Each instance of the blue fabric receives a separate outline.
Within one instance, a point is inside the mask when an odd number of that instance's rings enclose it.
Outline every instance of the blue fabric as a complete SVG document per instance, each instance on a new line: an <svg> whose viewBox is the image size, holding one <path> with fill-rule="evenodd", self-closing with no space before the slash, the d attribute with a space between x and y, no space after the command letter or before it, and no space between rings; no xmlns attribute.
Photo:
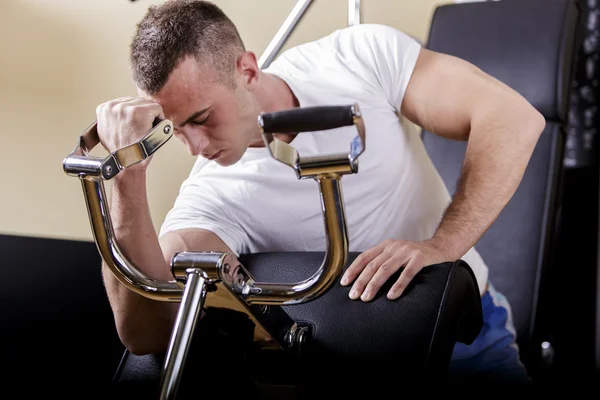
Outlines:
<svg viewBox="0 0 600 400"><path fill-rule="evenodd" d="M528 387L531 382L526 370L519 357L519 351L516 341L516 335L510 306L505 296L489 284L488 289L482 297L483 325L481 332L472 344L468 345L461 343L456 344L453 353L450 368L451 377L455 379L489 383L496 382L503 385L510 384Z"/></svg>

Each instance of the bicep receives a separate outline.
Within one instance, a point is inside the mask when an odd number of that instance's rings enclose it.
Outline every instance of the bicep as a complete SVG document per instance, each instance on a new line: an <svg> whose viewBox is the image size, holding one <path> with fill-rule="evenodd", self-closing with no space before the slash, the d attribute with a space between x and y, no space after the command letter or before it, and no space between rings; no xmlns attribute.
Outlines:
<svg viewBox="0 0 600 400"><path fill-rule="evenodd" d="M424 129L441 136L456 140L467 140L476 113L498 112L493 108L499 104L523 100L515 91L469 62L453 56L436 52L426 49L422 49L417 59L414 70L408 84L401 108L401 113L408 119Z"/></svg>
<svg viewBox="0 0 600 400"><path fill-rule="evenodd" d="M208 230L196 228L190 228L188 229L181 229L168 232L161 236L159 240L162 251L164 256L165 262L169 265L174 254L185 251L210 251L230 253L233 258L236 254L214 233Z"/></svg>

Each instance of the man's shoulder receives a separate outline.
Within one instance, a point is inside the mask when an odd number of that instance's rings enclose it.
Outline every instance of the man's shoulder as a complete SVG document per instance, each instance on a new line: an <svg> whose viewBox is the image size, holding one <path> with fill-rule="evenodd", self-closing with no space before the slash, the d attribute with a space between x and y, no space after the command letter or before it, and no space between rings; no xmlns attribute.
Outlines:
<svg viewBox="0 0 600 400"><path fill-rule="evenodd" d="M312 42L314 47L323 49L333 54L338 58L346 60L351 60L355 59L365 61L365 58L374 58L380 61L402 58L413 47L421 47L420 40L397 28L389 25L372 23L363 23L339 29L320 39Z"/></svg>
<svg viewBox="0 0 600 400"><path fill-rule="evenodd" d="M333 47L339 47L340 44L349 44L347 43L359 44L362 42L373 44L377 43L382 44L390 40L418 41L415 37L395 27L389 25L374 23L362 23L334 30L328 34L313 40L295 45L283 53L289 53L290 51L301 50L318 46L322 48Z"/></svg>
<svg viewBox="0 0 600 400"><path fill-rule="evenodd" d="M362 24L358 24L339 29L324 37L323 39L344 40L360 41L363 40L373 44L376 43L382 44L390 40L416 41L416 38L404 31L390 25L374 23L364 23Z"/></svg>
<svg viewBox="0 0 600 400"><path fill-rule="evenodd" d="M336 59L360 58L367 57L374 52L378 53L390 51L394 53L405 51L410 44L419 43L414 37L390 25L371 23L364 23L349 26L335 30L328 34L317 39L299 44L288 49L278 57L277 63L292 62L296 63L309 60L325 62L331 54Z"/></svg>
<svg viewBox="0 0 600 400"><path fill-rule="evenodd" d="M362 24L357 24L335 30L332 34L356 35L361 36L367 35L367 36L379 34L383 35L398 34L407 34L397 28L390 25L378 23L360 23Z"/></svg>

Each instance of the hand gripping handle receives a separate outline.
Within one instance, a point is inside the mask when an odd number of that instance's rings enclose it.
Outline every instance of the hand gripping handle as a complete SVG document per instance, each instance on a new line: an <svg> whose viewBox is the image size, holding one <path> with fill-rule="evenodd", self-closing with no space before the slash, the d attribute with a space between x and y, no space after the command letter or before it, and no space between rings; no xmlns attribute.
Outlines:
<svg viewBox="0 0 600 400"><path fill-rule="evenodd" d="M155 119L153 127L142 139L116 151L103 158L89 156L89 152L100 142L97 129L97 121L88 127L81 135L77 146L67 157L63 162L63 168L66 174L74 176L78 176L82 174L100 177L105 180L111 179L124 169L140 162L148 158L172 137L172 121L165 119L166 120Z"/></svg>

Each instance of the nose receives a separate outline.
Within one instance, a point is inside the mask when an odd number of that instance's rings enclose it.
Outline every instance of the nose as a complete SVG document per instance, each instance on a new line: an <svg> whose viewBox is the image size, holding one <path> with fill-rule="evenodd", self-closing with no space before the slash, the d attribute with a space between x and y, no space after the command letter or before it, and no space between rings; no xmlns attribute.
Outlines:
<svg viewBox="0 0 600 400"><path fill-rule="evenodd" d="M188 150L191 155L196 156L200 155L209 145L210 141L207 136L198 132L194 132L187 135L187 146Z"/></svg>

